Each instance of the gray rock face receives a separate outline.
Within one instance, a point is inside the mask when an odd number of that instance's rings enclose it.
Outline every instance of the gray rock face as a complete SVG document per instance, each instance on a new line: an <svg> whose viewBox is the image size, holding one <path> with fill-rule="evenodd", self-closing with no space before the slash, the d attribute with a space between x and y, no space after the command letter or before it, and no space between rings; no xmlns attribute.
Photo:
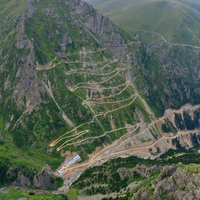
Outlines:
<svg viewBox="0 0 200 200"><path fill-rule="evenodd" d="M77 0L76 1L73 0L65 1L65 3L71 7L79 17L83 20L84 24L90 31L98 36L103 44L114 54L118 57L125 57L126 50L125 49L124 40L120 35L117 28L113 22L106 16L102 16L102 15L99 10L94 9L93 7L86 2L81 2Z"/></svg>
<svg viewBox="0 0 200 200"><path fill-rule="evenodd" d="M19 170L18 175L18 177L15 185L18 186L25 186L23 187L27 186L31 186L31 182L30 182L29 178L25 177Z"/></svg>
<svg viewBox="0 0 200 200"><path fill-rule="evenodd" d="M57 180L56 180L51 176L49 174L45 169L42 169L42 171L37 173L37 171L33 168L31 172L27 172L27 169L22 167L16 166L12 166L14 167L11 167L8 173L9 181L9 182L13 182L14 187L15 186L32 187L37 188L43 190L52 189L50 190L55 190L58 188L57 184Z"/></svg>
<svg viewBox="0 0 200 200"><path fill-rule="evenodd" d="M80 15L85 21L85 23L86 27L94 33L98 35L102 39L103 43L107 46L124 46L124 41L122 37L118 34L118 30L114 23L112 21L111 22L107 16L102 16L102 15L99 10L94 9L85 2L83 2L79 4L79 5L76 9L78 15ZM89 12L90 12L93 11L94 13L94 17L86 14ZM78 11L81 10L81 12Z"/></svg>
<svg viewBox="0 0 200 200"><path fill-rule="evenodd" d="M199 192L200 190L199 185L200 175L197 170L196 174L190 172L190 166L188 166L184 169L180 167L174 166L165 166L159 171L161 172L159 176L155 180L151 182L151 186L153 190L154 190L153 195L150 196L145 188L139 189L137 193L135 193L132 199L144 198L148 200L154 200L161 199L161 197L165 198L163 197L173 198L177 200L188 199L197 199L194 197L199 197ZM155 170L155 165L154 168Z"/></svg>
<svg viewBox="0 0 200 200"><path fill-rule="evenodd" d="M163 171L158 177L158 181L161 181L162 180L166 177L174 174L177 168L178 167L172 166L171 165L168 169L168 167L164 167L162 171Z"/></svg>
<svg viewBox="0 0 200 200"><path fill-rule="evenodd" d="M77 5L78 4L82 1L78 0L59 0L60 2L64 2L65 4L70 6L70 8L75 9L75 8Z"/></svg>
<svg viewBox="0 0 200 200"><path fill-rule="evenodd" d="M45 190L49 188L56 189L57 189L57 183L56 181L52 182L51 179L51 178L47 172L45 171L38 173L35 177L34 175L33 185L34 187Z"/></svg>
<svg viewBox="0 0 200 200"><path fill-rule="evenodd" d="M12 97L12 98L15 102L18 108L22 110L27 106L23 104L25 103L21 100L25 95L26 97L26 102L30 102L29 105L33 105L39 103L43 102L42 101L40 94L40 89L39 84L41 84L39 79L37 75L37 71L35 69L35 59L36 61L35 55L34 46L32 42L28 39L28 37L25 32L25 28L24 26L26 18L24 15L21 19L20 24L18 32L16 47L20 50L25 48L31 52L27 55L24 55L21 59L22 63L25 63L18 68L18 72L15 77L20 77L20 81L13 87L14 91Z"/></svg>
<svg viewBox="0 0 200 200"><path fill-rule="evenodd" d="M33 177L30 174L30 177L26 177L21 171L19 171L17 177L17 178L14 184L15 186L19 186L28 187L26 186L42 189L40 190L45 190L49 189L56 190L57 188L57 181L52 178L48 173L49 172L44 171L40 172Z"/></svg>
<svg viewBox="0 0 200 200"><path fill-rule="evenodd" d="M66 32L65 36L64 34L63 36L62 43L60 45L63 51L66 51L66 46L67 44L71 44L72 42L72 40L70 36L69 37L69 32Z"/></svg>

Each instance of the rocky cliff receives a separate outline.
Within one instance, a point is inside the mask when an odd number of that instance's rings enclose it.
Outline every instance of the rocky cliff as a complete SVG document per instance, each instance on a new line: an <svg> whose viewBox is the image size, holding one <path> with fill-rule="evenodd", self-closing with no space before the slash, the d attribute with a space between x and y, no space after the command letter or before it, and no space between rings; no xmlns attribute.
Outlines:
<svg viewBox="0 0 200 200"><path fill-rule="evenodd" d="M29 187L36 188L43 190L49 190L47 189L53 190L57 190L58 186L60 187L61 186L59 182L63 182L62 178L53 176L48 174L48 172L44 170L40 172L37 172L33 167L32 171L29 171L25 168L18 166L14 166L10 168L10 170L6 173L8 174L8 178L7 183L12 183L12 185L17 186Z"/></svg>
<svg viewBox="0 0 200 200"><path fill-rule="evenodd" d="M136 192L136 194L134 194L132 199L140 199L144 198L150 200L169 198L177 199L194 199L199 197L199 178L200 174L199 173L199 169L198 165L189 165L184 168L183 168L180 163L180 167L172 166L174 167L167 167L163 168L160 172L161 172L157 178L151 182L151 186L147 189L152 192L150 196L147 190L146 189L148 188L141 189Z"/></svg>

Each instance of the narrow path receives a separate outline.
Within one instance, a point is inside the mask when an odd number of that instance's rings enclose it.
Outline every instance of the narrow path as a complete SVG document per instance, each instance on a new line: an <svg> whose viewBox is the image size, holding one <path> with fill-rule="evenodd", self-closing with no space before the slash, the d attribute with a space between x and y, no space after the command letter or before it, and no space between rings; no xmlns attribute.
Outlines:
<svg viewBox="0 0 200 200"><path fill-rule="evenodd" d="M110 72L106 73L99 74L97 73L92 73L88 72L84 69L80 69L80 70L84 70L85 71L81 71L81 72L77 70L71 70L65 73L65 75L69 75L78 73L90 75L101 76L106 76L113 73L117 71L120 71L118 70L114 70Z"/></svg>
<svg viewBox="0 0 200 200"><path fill-rule="evenodd" d="M104 114L102 115L104 116L111 112L113 112L126 107L130 105L136 100L137 96L137 94L136 94L131 97L134 97L132 101L128 104L124 106L114 109L115 110L108 111Z"/></svg>
<svg viewBox="0 0 200 200"><path fill-rule="evenodd" d="M65 146L61 148L63 148L70 145L72 145L84 142L85 140L92 139L97 139L105 136L106 134L118 131L124 129L131 129L136 126L138 125L135 125L131 127L124 127L117 129L112 130L110 131L106 131L103 135L87 138L86 138L78 142L73 143L69 144L68 144ZM59 150L61 150L60 148Z"/></svg>
<svg viewBox="0 0 200 200"><path fill-rule="evenodd" d="M127 43L129 44L125 44L126 47L132 44L137 43L142 43L139 41L134 41L132 42Z"/></svg>
<svg viewBox="0 0 200 200"><path fill-rule="evenodd" d="M89 82L84 82L76 84L73 88L71 88L69 89L73 92L79 88L84 87L88 85L90 86L91 85L97 85L102 84L109 81L110 80L119 74L119 72L123 71L125 69L120 69L122 70L114 70L112 73L115 71L117 71L117 73L109 78L103 81L97 82L91 82L93 83ZM77 85L82 85L80 84L88 84L86 85L79 86Z"/></svg>
<svg viewBox="0 0 200 200"><path fill-rule="evenodd" d="M124 82L126 83L116 86L106 87L102 87L98 86L100 87L96 87L86 86L88 85L84 86L81 86L75 89L73 92L79 88L86 88L96 90L105 90L118 88L126 85L128 81ZM72 88L68 86L68 89L72 91Z"/></svg>
<svg viewBox="0 0 200 200"><path fill-rule="evenodd" d="M86 86L87 85L79 86L79 85L83 84L92 85L96 84L96 85L105 83L106 82L110 80L119 74L119 71L120 73L123 69L119 70L115 70L109 74L116 72L114 71L116 71L118 72L114 75L103 81L99 82L93 82L91 83L90 81L86 82L82 82L77 84L72 88L70 89L72 92L78 89L78 88Z"/></svg>
<svg viewBox="0 0 200 200"><path fill-rule="evenodd" d="M85 100L84 100L82 104L84 105L85 103L86 102L91 100L96 102L98 99L98 101L103 99L112 97L117 96L121 94L123 92L129 87L129 83L131 82L127 81L126 83L126 87L118 93L116 94L111 95L99 98L89 98Z"/></svg>
<svg viewBox="0 0 200 200"><path fill-rule="evenodd" d="M60 139L55 141L56 142L50 143L52 144L48 146L54 146L64 139L71 138L71 137L75 137L76 138L73 138L67 141L69 141L73 140L79 137L84 134L88 133L89 131L90 130L86 130L82 131L77 133L77 134L64 137L62 135L62 139L61 137ZM78 136L76 137L74 136Z"/></svg>
<svg viewBox="0 0 200 200"><path fill-rule="evenodd" d="M37 71L48 70L55 68L56 66L62 64L60 63L73 64L81 64L79 63L84 64L86 64L91 65L95 63L91 62L85 62L81 61L75 62L61 61L57 63L52 66L53 65L42 66L38 66L36 69ZM106 62L101 61L103 62L96 62L96 64L101 64Z"/></svg>
<svg viewBox="0 0 200 200"><path fill-rule="evenodd" d="M70 131L67 132L54 141L49 144L50 148L51 147L55 146L62 137L72 132L77 130L79 128L85 125L90 124L94 122L95 117L94 116L91 122L87 122L80 125L76 127Z"/></svg>
<svg viewBox="0 0 200 200"><path fill-rule="evenodd" d="M49 64L42 66L38 65L36 68L36 70L40 71L43 70L51 69L55 67L55 66L60 64L62 62L57 63L52 66L53 61L54 61L59 57L56 57L52 60L51 60ZM101 49L94 51L90 51L84 53L88 54L86 53L91 54L98 52L107 50L105 49L107 48L105 48ZM69 57L69 56L74 55L79 55L80 53L79 51L78 53L68 54L65 56L60 57L62 58ZM66 62L68 61L62 63L70 63L68 64L75 63L87 63L85 62L80 62L82 61L78 62ZM103 63L105 62L100 62Z"/></svg>
<svg viewBox="0 0 200 200"><path fill-rule="evenodd" d="M177 46L189 47L193 48L200 49L200 47L199 46L195 46L187 44L175 43L170 42L165 39L162 35L156 32L150 31L140 30L138 31L146 32L150 33L155 34L161 37L162 40L166 43ZM130 28L128 29L134 29L132 28L128 27Z"/></svg>
<svg viewBox="0 0 200 200"><path fill-rule="evenodd" d="M101 68L99 69L101 70L107 67L108 65L118 62L117 58L116 60L115 60L112 62L108 63Z"/></svg>
<svg viewBox="0 0 200 200"><path fill-rule="evenodd" d="M91 158L91 162L92 161L96 158L94 157L99 157L101 153L102 154L104 152L106 152L112 149L113 149L113 145L114 147L118 145L118 143L122 138L127 136L127 135L136 131L139 126L138 125L137 123L136 125L126 128L129 129L135 128L135 129L131 131L126 133L126 134L121 137L116 141L109 147L102 150L94 156Z"/></svg>
<svg viewBox="0 0 200 200"><path fill-rule="evenodd" d="M139 134L135 135L134 137L137 137L143 135L147 130L150 130L150 127L159 121L160 121L164 119L164 117L161 118L157 120L152 122L151 124L148 125L148 127L144 131ZM122 146L125 142L127 142L127 140L129 140L129 138L123 141L123 142L118 145L117 147L119 148L120 146ZM152 134L151 135L152 135ZM153 137L153 136L152 136ZM161 137L162 137L162 136Z"/></svg>
<svg viewBox="0 0 200 200"><path fill-rule="evenodd" d="M113 142L113 146L112 144L111 147L101 150L103 151L107 151L111 149L114 149L115 147L119 147L118 148L129 139L129 138L125 140L121 143L119 145L119 141L125 137L127 137L127 135L136 131L136 130L139 126L139 124L134 125L136 126L135 130L133 131L131 131L127 133L120 138L114 143ZM145 131L149 129L150 127L151 126L158 122L158 121L163 120L164 117L161 118L155 121L148 125L148 127L141 133L134 136L137 137L145 133ZM92 158L91 160L93 160ZM100 152L99 153L100 155Z"/></svg>
<svg viewBox="0 0 200 200"><path fill-rule="evenodd" d="M59 150L61 150L63 148L69 145L64 146L65 144L78 138L81 137L83 135L91 131L90 130L84 130L84 131L81 131L81 133L78 134L78 136L75 137L75 138L73 138L64 142L61 146L59 146ZM65 139L65 137L61 139ZM68 144L71 145L72 143ZM63 147L64 146L64 147Z"/></svg>
<svg viewBox="0 0 200 200"><path fill-rule="evenodd" d="M128 100L132 98L132 94L129 98L117 101L109 102L99 102L89 101L96 104L111 104L120 103Z"/></svg>

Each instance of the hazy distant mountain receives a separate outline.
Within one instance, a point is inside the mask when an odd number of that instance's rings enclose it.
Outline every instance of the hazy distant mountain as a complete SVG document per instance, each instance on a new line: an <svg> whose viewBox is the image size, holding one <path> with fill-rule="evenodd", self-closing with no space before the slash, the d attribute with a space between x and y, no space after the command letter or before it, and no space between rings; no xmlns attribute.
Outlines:
<svg viewBox="0 0 200 200"><path fill-rule="evenodd" d="M200 5L194 2L190 1L157 1L135 0L127 0L123 1L119 0L110 0L106 1L96 0L90 0L89 3L90 3L104 14L108 15L111 20L126 27L133 28L137 30L152 31L158 32L162 35L169 41L185 43L190 44L198 44L200 37Z"/></svg>

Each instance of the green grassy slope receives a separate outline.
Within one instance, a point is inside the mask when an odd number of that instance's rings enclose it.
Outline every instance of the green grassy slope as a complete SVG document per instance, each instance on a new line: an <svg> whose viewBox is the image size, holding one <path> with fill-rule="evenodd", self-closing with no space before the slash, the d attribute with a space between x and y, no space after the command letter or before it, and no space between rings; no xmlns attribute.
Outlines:
<svg viewBox="0 0 200 200"><path fill-rule="evenodd" d="M70 199L67 195L63 194L37 194L33 192L20 191L21 190L13 189L12 188L8 190L7 193L0 193L1 199L4 200L13 200L21 198L25 198L29 200L35 200L33 199L44 200L42 199L51 200L66 200Z"/></svg>
<svg viewBox="0 0 200 200"><path fill-rule="evenodd" d="M184 1L141 1L133 0L119 1L115 0L104 3L99 3L98 6L95 0L88 1L97 8L104 14L108 15L113 21L126 27L133 28L136 30L154 31L159 33L164 36L167 40L179 43L190 44L194 44L198 43L200 37L199 30L199 15L198 8L197 4Z"/></svg>

